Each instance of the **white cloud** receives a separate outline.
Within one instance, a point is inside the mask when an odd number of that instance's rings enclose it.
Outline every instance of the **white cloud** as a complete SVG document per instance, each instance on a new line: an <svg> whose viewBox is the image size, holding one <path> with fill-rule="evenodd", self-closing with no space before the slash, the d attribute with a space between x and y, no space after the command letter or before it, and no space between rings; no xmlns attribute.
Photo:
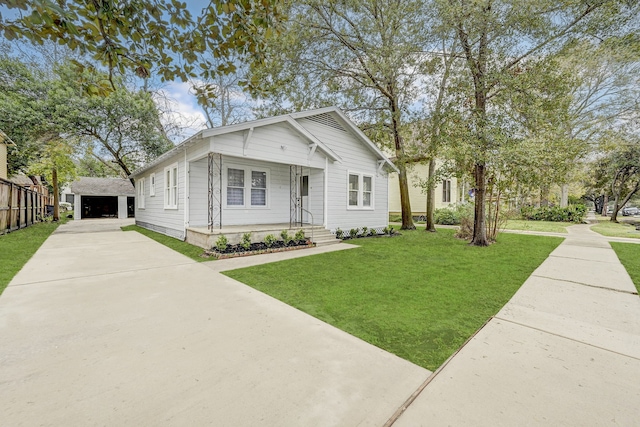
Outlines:
<svg viewBox="0 0 640 427"><path fill-rule="evenodd" d="M180 142L199 131L205 128L206 119L201 109L198 105L195 96L190 93L190 84L185 82L169 82L161 89L156 92L154 99L162 115L161 120L170 138L176 143Z"/></svg>

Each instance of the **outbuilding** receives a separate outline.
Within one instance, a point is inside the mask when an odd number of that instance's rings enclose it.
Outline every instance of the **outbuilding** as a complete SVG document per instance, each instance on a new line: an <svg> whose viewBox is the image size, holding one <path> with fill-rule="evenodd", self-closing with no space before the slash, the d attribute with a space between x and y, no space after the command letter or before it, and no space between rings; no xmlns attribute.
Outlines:
<svg viewBox="0 0 640 427"><path fill-rule="evenodd" d="M76 220L93 218L115 218L124 219L134 216L134 205L135 189L130 180L117 178L107 178L81 177L69 185L70 193L74 196L65 195L66 200L74 205L74 217Z"/></svg>

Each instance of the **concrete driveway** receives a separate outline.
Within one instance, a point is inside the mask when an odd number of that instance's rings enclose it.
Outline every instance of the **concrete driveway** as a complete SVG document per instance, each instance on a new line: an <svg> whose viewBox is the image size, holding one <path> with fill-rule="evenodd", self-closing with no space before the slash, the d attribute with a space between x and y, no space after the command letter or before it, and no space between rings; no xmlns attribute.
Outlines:
<svg viewBox="0 0 640 427"><path fill-rule="evenodd" d="M212 270L134 232L121 232L119 220L74 221L60 227L44 244L0 296L0 424L10 426L88 426L97 425L132 426L184 425L250 426L382 426L431 373L426 370L379 349Z"/></svg>

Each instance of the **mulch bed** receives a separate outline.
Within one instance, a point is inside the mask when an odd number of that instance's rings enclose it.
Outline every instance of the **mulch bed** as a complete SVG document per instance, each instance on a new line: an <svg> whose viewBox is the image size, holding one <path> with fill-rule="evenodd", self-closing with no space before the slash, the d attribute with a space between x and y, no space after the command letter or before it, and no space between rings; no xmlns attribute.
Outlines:
<svg viewBox="0 0 640 427"><path fill-rule="evenodd" d="M239 244L233 245L228 245L224 251L220 251L215 247L209 251L205 251L205 253L214 257L217 259L222 259L247 256L262 254L288 251L315 247L315 243L313 243L309 240L303 240L297 241L293 240L286 244L282 241L277 241L269 247L263 242L256 243L252 243L248 249L243 247Z"/></svg>

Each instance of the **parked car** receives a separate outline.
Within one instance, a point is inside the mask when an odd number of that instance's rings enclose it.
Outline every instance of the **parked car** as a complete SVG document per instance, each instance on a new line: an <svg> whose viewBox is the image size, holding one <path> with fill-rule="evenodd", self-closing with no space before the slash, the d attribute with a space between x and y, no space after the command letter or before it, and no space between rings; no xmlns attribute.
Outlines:
<svg viewBox="0 0 640 427"><path fill-rule="evenodd" d="M640 208L636 207L624 207L621 211L623 216L630 216L639 215L640 213Z"/></svg>

